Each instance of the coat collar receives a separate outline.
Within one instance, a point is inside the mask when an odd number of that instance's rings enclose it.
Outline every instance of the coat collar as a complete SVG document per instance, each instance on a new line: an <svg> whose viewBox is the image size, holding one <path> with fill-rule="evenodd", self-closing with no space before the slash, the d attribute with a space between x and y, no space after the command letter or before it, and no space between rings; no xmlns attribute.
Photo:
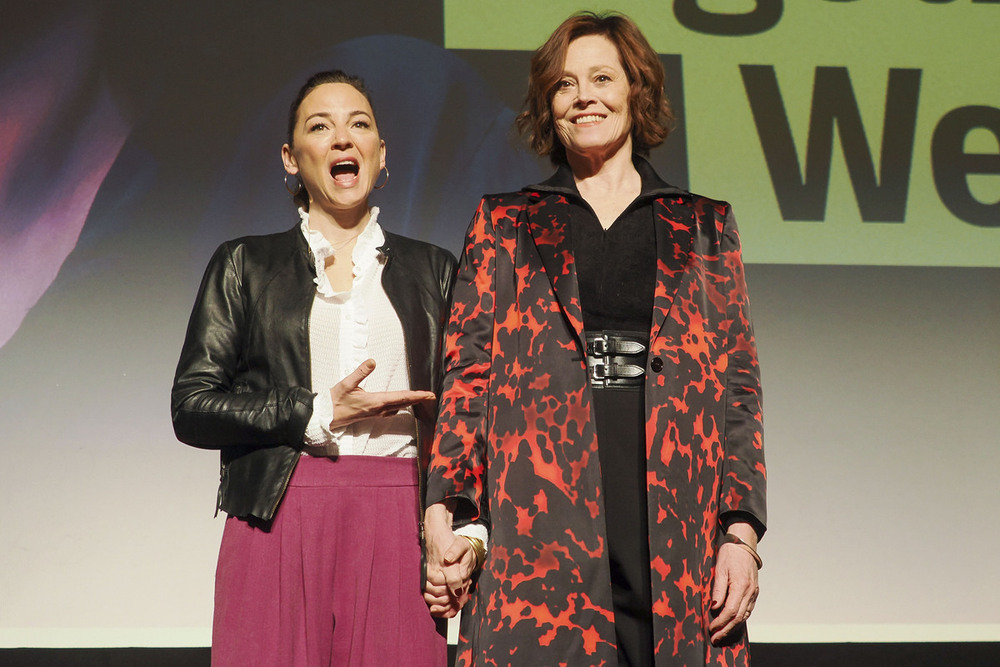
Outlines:
<svg viewBox="0 0 1000 667"><path fill-rule="evenodd" d="M633 155L633 164L639 173L642 180L640 198L667 196L690 196L689 192L671 185L662 180L647 160L641 156ZM568 195L579 199L580 195L569 166L565 164L558 164L556 172L545 181L524 187L524 191L544 193L548 192Z"/></svg>
<svg viewBox="0 0 1000 667"><path fill-rule="evenodd" d="M654 225L657 253L657 277L651 322L650 343L650 350L654 350L653 343L663 329L676 295L689 263L697 221L689 193L684 193L688 196L663 196L653 202Z"/></svg>
<svg viewBox="0 0 1000 667"><path fill-rule="evenodd" d="M525 187L525 191L532 197L528 207L528 226L543 265L563 312L577 335L579 344L584 347L583 315L570 237L570 199L586 205L580 195L568 165L559 165L556 172L546 181ZM690 192L665 183L645 159L634 155L633 161L642 179L641 199L652 199L657 251L657 279L654 297L650 343L655 340L668 316L688 262L696 223Z"/></svg>

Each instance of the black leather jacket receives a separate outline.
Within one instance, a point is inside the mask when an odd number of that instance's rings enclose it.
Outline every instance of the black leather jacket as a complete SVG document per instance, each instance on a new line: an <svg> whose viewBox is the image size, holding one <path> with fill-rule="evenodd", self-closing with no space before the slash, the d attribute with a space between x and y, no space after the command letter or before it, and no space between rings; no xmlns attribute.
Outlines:
<svg viewBox="0 0 1000 667"><path fill-rule="evenodd" d="M221 450L221 478L217 506L230 515L267 522L272 520L303 448L303 436L313 408L308 322L315 293L315 270L308 245L298 225L283 233L241 238L221 244L208 265L190 320L173 385L171 406L174 431L179 440L192 446ZM380 249L387 257L381 284L403 325L411 387L440 393L442 341L456 265L454 255L436 246L385 231L386 242ZM423 482L436 415L436 405L416 405L418 459Z"/></svg>

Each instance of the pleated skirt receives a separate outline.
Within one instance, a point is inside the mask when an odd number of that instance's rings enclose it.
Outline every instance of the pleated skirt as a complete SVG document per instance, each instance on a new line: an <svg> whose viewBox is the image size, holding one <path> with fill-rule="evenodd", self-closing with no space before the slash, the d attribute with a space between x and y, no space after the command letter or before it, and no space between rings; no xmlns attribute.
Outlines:
<svg viewBox="0 0 1000 667"><path fill-rule="evenodd" d="M444 666L447 660L446 623L431 617L423 600L417 520L418 510L417 470L414 459L346 455L337 459L304 457L299 461L269 532L231 516L226 522L217 566L212 651L213 667L242 666L374 667L387 665Z"/></svg>

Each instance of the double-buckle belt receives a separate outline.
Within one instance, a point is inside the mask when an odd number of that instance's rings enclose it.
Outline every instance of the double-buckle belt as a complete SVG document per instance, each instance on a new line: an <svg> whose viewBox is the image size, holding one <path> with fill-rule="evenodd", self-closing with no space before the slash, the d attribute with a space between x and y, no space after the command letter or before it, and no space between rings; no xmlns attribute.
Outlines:
<svg viewBox="0 0 1000 667"><path fill-rule="evenodd" d="M595 388L638 388L643 387L647 357L648 334L638 332L606 331L586 331L586 355L590 385Z"/></svg>

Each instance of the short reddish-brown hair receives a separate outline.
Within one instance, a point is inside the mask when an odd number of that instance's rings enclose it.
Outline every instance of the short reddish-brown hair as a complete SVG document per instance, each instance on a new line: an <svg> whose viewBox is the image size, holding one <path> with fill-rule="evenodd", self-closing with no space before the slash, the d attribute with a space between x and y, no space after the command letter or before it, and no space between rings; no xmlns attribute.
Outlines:
<svg viewBox="0 0 1000 667"><path fill-rule="evenodd" d="M649 150L663 143L673 127L674 115L664 91L664 70L658 56L634 22L626 16L615 12L602 14L586 11L574 14L564 21L534 54L531 60L528 90L522 110L515 121L518 129L538 155L549 155L553 163L566 163L565 149L556 136L551 109L551 102L558 82L561 78L569 44L577 38L589 35L602 35L615 45L630 85L629 106L633 152L646 156Z"/></svg>

